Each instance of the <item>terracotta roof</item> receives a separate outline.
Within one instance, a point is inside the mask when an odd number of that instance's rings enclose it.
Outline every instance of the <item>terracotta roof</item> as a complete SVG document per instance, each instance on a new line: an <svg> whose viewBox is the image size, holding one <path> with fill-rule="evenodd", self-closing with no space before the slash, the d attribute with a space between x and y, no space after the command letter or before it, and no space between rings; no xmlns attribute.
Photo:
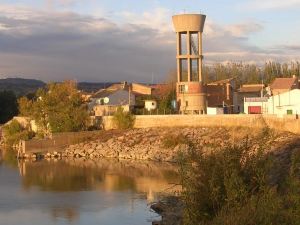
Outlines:
<svg viewBox="0 0 300 225"><path fill-rule="evenodd" d="M143 94L151 95L151 87L150 87L146 85L134 83L130 84L126 83L128 82L123 82L121 83L117 83L112 85L105 89L102 89L96 92L92 97L95 98L102 98L107 97L112 94L120 90L129 91L129 88L131 88L131 93L137 95L145 95Z"/></svg>
<svg viewBox="0 0 300 225"><path fill-rule="evenodd" d="M242 85L240 89L239 90L240 93L246 93L261 92L262 88L264 88L264 85L262 84L245 84L247 85Z"/></svg>
<svg viewBox="0 0 300 225"><path fill-rule="evenodd" d="M291 90L289 89L297 88L297 78L295 77L291 78L276 78L270 86L270 88L274 90L275 89L286 89Z"/></svg>
<svg viewBox="0 0 300 225"><path fill-rule="evenodd" d="M235 79L236 78L230 78L228 79L220 80L209 83L206 85L217 85L229 83L231 81Z"/></svg>

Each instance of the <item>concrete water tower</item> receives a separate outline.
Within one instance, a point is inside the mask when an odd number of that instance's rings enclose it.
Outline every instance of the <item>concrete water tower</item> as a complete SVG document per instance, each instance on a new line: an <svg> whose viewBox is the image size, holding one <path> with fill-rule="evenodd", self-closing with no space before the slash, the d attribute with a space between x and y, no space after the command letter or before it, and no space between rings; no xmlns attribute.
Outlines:
<svg viewBox="0 0 300 225"><path fill-rule="evenodd" d="M182 14L173 16L173 22L177 37L177 83L176 87L177 93L177 100L179 107L180 113L201 114L206 114L207 108L206 92L203 84L202 65L203 58L202 51L202 35L206 16L199 14Z"/></svg>

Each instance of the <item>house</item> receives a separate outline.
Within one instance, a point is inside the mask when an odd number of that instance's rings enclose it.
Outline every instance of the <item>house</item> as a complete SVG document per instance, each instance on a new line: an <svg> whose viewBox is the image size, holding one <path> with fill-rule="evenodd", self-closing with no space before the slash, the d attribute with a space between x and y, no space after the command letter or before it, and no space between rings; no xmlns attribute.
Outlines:
<svg viewBox="0 0 300 225"><path fill-rule="evenodd" d="M99 117L107 115L112 115L117 109L120 106L127 112L132 110L136 103L135 99L137 95L148 95L152 92L151 88L145 85L139 84L128 84L126 81L121 83L114 84L109 87L105 89L102 89L95 93L90 99L89 108L94 114L94 116Z"/></svg>
<svg viewBox="0 0 300 225"><path fill-rule="evenodd" d="M275 114L279 116L288 115L299 115L300 113L300 89L292 89L292 90L274 95L269 98L268 105L268 113L271 114Z"/></svg>
<svg viewBox="0 0 300 225"><path fill-rule="evenodd" d="M270 86L270 94L273 95L277 95L282 93L287 92L294 89L299 89L299 83L298 78L294 75L293 77L289 78L276 78Z"/></svg>
<svg viewBox="0 0 300 225"><path fill-rule="evenodd" d="M224 108L224 112L227 113L235 113L235 110L236 111L234 107L235 103L235 95L236 83L234 78L230 78L230 79L221 80L206 84L207 100L208 108L216 108L214 109L220 108ZM218 112L220 111L219 109Z"/></svg>
<svg viewBox="0 0 300 225"><path fill-rule="evenodd" d="M246 103L246 108L244 108L244 103L245 99L248 99L248 101L252 101L249 99L254 98L256 98L252 103L253 105L253 102L260 101L258 98L264 96L264 88L265 88L264 84L244 84L238 89L237 98L237 103L239 112L248 113L248 106Z"/></svg>

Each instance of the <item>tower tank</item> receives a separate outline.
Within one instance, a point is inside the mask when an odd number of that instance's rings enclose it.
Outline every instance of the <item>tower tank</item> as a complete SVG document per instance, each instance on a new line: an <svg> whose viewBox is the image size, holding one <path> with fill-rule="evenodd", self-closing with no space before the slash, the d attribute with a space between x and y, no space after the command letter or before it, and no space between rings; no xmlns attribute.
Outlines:
<svg viewBox="0 0 300 225"><path fill-rule="evenodd" d="M180 14L172 17L173 23L177 38L177 83L176 87L179 110L181 113L196 114L206 114L207 110L207 103L206 92L203 84L202 65L203 62L202 37L206 16L201 14Z"/></svg>

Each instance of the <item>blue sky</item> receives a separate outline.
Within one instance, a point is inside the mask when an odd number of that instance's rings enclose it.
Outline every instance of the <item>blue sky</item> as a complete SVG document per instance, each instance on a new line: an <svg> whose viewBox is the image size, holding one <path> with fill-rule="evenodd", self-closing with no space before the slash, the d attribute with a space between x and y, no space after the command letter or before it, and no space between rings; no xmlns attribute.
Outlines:
<svg viewBox="0 0 300 225"><path fill-rule="evenodd" d="M175 50L174 37L171 21L171 16L178 13L203 13L207 15L207 20L204 32L204 53L207 64L218 62L239 61L261 64L268 60L272 60L284 62L299 59L300 41L300 0L193 0L189 1L177 0L40 0L0 0L0 72L0 76L21 76L42 79L46 81L53 80L74 79L92 81L118 80L147 81L149 74L155 74L157 81L162 81L170 70L175 69L174 54Z"/></svg>

